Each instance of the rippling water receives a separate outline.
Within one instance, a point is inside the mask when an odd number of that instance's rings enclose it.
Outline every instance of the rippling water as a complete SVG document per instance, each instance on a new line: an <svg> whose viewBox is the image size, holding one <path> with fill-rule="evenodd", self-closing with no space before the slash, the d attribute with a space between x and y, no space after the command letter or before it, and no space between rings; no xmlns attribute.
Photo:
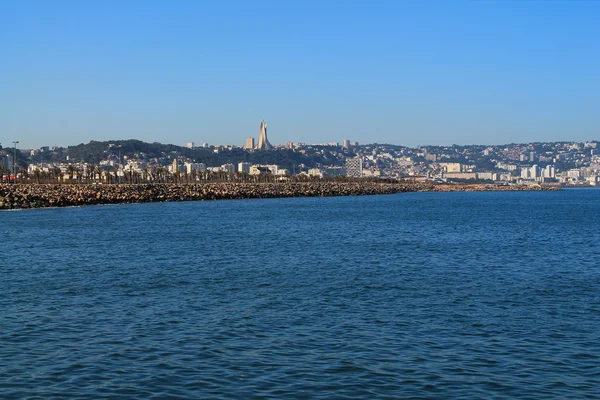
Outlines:
<svg viewBox="0 0 600 400"><path fill-rule="evenodd" d="M0 218L3 241L0 264L0 398L391 398L599 398L600 378L600 190L569 190L560 192L469 193L414 193L368 197L283 199L148 204L2 212Z"/></svg>

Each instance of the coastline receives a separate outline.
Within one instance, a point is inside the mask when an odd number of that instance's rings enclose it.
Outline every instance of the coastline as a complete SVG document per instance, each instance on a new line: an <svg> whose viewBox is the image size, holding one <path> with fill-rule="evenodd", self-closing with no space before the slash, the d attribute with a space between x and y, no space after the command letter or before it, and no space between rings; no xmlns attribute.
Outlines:
<svg viewBox="0 0 600 400"><path fill-rule="evenodd" d="M457 185L435 184L424 182L373 182L369 181L337 182L327 182L237 183L227 182L188 184L17 184L0 184L0 210L58 207L89 205L189 201L264 198L348 196L390 194L405 192L496 191L522 191L561 190L557 187L527 186L502 186L478 184L461 184Z"/></svg>

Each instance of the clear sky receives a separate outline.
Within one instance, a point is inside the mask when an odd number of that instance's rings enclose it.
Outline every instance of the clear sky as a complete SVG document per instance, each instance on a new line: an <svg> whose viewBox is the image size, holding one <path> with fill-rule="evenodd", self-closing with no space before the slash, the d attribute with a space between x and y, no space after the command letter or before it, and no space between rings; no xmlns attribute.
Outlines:
<svg viewBox="0 0 600 400"><path fill-rule="evenodd" d="M126 1L52 1L0 0L0 142L5 146L18 139L22 148L85 143L91 140L136 139L183 145L187 142L243 145L245 137L257 136L261 119L268 121L271 143L341 141L345 138L362 143L390 143L407 145L444 144L498 144L516 142L600 139L600 1L403 1L399 0L239 1Z"/></svg>

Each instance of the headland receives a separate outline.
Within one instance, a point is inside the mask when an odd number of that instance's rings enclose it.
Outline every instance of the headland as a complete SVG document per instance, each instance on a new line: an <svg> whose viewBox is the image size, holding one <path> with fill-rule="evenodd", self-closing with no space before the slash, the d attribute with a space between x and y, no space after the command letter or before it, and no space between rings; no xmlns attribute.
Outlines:
<svg viewBox="0 0 600 400"><path fill-rule="evenodd" d="M349 196L389 194L404 192L489 191L494 190L511 191L520 190L558 190L554 187L534 186L459 185L438 185L426 182L384 182L362 181L342 182L326 181L320 182L243 183L222 182L194 184L0 184L0 209L20 209L108 204L115 204L237 199L302 197Z"/></svg>

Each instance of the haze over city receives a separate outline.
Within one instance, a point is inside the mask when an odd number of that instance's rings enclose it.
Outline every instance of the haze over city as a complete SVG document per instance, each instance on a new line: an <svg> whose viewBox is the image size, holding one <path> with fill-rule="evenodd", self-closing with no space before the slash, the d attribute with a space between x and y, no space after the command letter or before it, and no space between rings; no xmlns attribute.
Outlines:
<svg viewBox="0 0 600 400"><path fill-rule="evenodd" d="M0 141L3 145L18 139L20 148L35 148L46 145L66 146L93 140L136 139L183 145L188 141L243 145L245 138L257 135L260 120L269 120L269 139L274 143L296 142L317 143L349 139L364 143L390 143L406 145L491 144L543 141L584 141L598 139L597 111L600 105L599 3L579 1L527 2L505 1L436 1L402 2L393 1L217 2L178 1L76 2L17 1L3 3L0 9Z"/></svg>

